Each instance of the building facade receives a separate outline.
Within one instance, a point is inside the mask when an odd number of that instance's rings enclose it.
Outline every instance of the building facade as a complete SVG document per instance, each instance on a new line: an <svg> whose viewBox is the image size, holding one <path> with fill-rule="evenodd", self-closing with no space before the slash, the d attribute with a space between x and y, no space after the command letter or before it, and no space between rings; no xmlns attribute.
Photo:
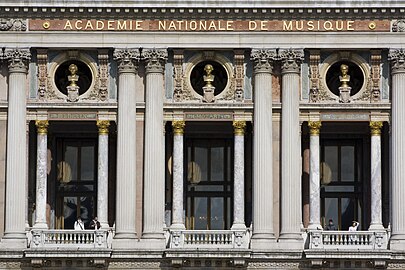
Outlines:
<svg viewBox="0 0 405 270"><path fill-rule="evenodd" d="M176 269L405 269L405 128L405 19L405 1L254 1L118 1L4 1L0 5L0 142L0 269ZM96 216L101 227L95 230L91 222ZM79 216L83 221L84 231L76 224Z"/></svg>

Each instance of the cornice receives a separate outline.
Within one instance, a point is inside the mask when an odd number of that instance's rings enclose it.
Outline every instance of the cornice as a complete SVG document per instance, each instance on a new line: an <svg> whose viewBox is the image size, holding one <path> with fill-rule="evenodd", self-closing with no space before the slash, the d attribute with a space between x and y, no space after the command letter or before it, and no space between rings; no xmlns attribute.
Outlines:
<svg viewBox="0 0 405 270"><path fill-rule="evenodd" d="M179 19L196 18L214 18L218 19L218 15L228 19L246 18L253 19L277 19L281 18L286 19L320 19L324 18L347 19L359 19L363 18L386 19L403 19L405 14L405 0L403 1L395 1L395 3L401 2L402 6L396 4L380 6L369 6L365 5L357 7L356 5L349 5L338 7L318 5L305 4L299 7L290 5L269 7L265 5L260 6L254 1L254 5L235 7L237 5L228 6L226 2L214 7L209 5L202 7L195 7L191 3L185 7L162 5L152 5L144 6L127 2L127 5L118 6L115 4L108 5L97 2L90 2L86 5L81 4L77 4L77 1L64 5L40 3L22 5L19 3L0 4L0 10L1 18L81 18L85 17L90 18L121 18L174 18Z"/></svg>

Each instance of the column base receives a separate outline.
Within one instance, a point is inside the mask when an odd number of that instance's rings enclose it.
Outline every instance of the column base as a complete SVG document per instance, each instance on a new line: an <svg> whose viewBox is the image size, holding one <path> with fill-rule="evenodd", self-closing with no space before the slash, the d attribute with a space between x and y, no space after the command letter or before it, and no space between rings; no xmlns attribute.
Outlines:
<svg viewBox="0 0 405 270"><path fill-rule="evenodd" d="M237 224L233 224L231 228L231 230L246 230L246 228L245 224L241 223L235 223Z"/></svg>
<svg viewBox="0 0 405 270"><path fill-rule="evenodd" d="M139 239L137 238L120 238L114 237L113 241L112 242L112 248L115 249L123 249L127 250L136 249L140 249L141 245Z"/></svg>
<svg viewBox="0 0 405 270"><path fill-rule="evenodd" d="M405 234L398 234L391 236L391 238L389 240L389 248L390 250L399 251L404 251L405 249Z"/></svg>
<svg viewBox="0 0 405 270"><path fill-rule="evenodd" d="M284 234L280 234L280 236L278 240L279 246L282 249L286 248L293 249L303 249L304 247L304 241L303 237L301 233L282 233Z"/></svg>
<svg viewBox="0 0 405 270"><path fill-rule="evenodd" d="M370 226L368 230L371 231L384 231L385 229L382 224L374 223L376 224L370 224Z"/></svg>
<svg viewBox="0 0 405 270"><path fill-rule="evenodd" d="M100 222L100 228L103 229L107 230L111 228L110 227L108 223L104 223Z"/></svg>
<svg viewBox="0 0 405 270"><path fill-rule="evenodd" d="M48 227L47 223L42 222L38 222L34 224L33 228L36 229L43 229L47 230L48 228Z"/></svg>
<svg viewBox="0 0 405 270"><path fill-rule="evenodd" d="M276 244L276 239L273 233L254 233L251 239L251 248L254 250L272 250L276 248L275 246Z"/></svg>
<svg viewBox="0 0 405 270"><path fill-rule="evenodd" d="M140 240L141 246L142 244L142 249L151 250L161 250L166 248L166 240L163 235L163 238L144 238L144 237Z"/></svg>
<svg viewBox="0 0 405 270"><path fill-rule="evenodd" d="M178 224L172 224L170 227L170 229L179 230L185 230L185 225L180 223L176 223Z"/></svg>
<svg viewBox="0 0 405 270"><path fill-rule="evenodd" d="M8 237L5 235L1 240L0 245L0 249L23 249L27 248L27 239L25 236L24 238Z"/></svg>
<svg viewBox="0 0 405 270"><path fill-rule="evenodd" d="M309 224L308 226L308 230L323 230L322 226L319 224Z"/></svg>
<svg viewBox="0 0 405 270"><path fill-rule="evenodd" d="M161 239L165 239L164 233L162 232L147 232L142 234L142 239L155 239L159 240Z"/></svg>

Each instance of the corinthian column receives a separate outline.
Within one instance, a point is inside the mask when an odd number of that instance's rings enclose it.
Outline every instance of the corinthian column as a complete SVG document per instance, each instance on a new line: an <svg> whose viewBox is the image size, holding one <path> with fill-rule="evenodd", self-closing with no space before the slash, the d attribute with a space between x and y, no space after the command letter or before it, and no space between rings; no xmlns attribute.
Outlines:
<svg viewBox="0 0 405 270"><path fill-rule="evenodd" d="M258 50L254 49L251 54L251 58L254 62L254 113L253 132L254 134L253 155L253 226L252 249L271 249L271 244L275 239L273 227L273 172L272 167L273 161L272 134L272 75L273 61L276 57L276 50Z"/></svg>
<svg viewBox="0 0 405 270"><path fill-rule="evenodd" d="M98 220L100 224L103 229L109 228L108 219L108 152L108 137L110 122L107 120L98 120L97 123L99 133L98 140L98 174L97 197L97 212Z"/></svg>
<svg viewBox="0 0 405 270"><path fill-rule="evenodd" d="M46 211L47 189L47 129L49 124L47 120L38 120L35 122L37 129L37 157L36 180L36 218L34 226L36 228L47 229L48 227L46 221Z"/></svg>
<svg viewBox="0 0 405 270"><path fill-rule="evenodd" d="M370 225L369 230L383 230L382 219L382 205L381 196L382 192L381 185L381 129L384 123L380 121L370 121L371 137L371 210L371 221Z"/></svg>
<svg viewBox="0 0 405 270"><path fill-rule="evenodd" d="M390 248L396 250L405 250L405 213L403 207L405 204L405 168L404 164L405 156L405 112L404 108L405 100L405 93L403 90L405 87L405 51L402 49L391 49L389 53L389 58L391 62L392 88L391 119L392 143L391 186L392 193L391 195L392 201L391 205L392 215L391 220L392 230L390 242Z"/></svg>
<svg viewBox="0 0 405 270"><path fill-rule="evenodd" d="M289 50L279 50L279 56L282 61L282 105L281 134L282 136L281 145L281 223L280 242L285 241L302 241L302 237L300 232L301 218L301 158L300 128L299 115L300 65L304 55L303 50Z"/></svg>
<svg viewBox="0 0 405 270"><path fill-rule="evenodd" d="M8 62L9 75L8 84L9 88L8 97L7 142L6 180L5 225L4 240L8 241L7 247L11 248L16 247L24 247L26 242L25 227L25 223L26 201L24 197L26 193L26 183L27 167L26 160L27 156L26 145L26 95L28 62L31 56L28 49L6 49L4 53L4 57Z"/></svg>
<svg viewBox="0 0 405 270"><path fill-rule="evenodd" d="M245 229L246 227L244 218L245 212L244 206L245 202L244 189L244 182L245 178L244 171L244 134L246 125L246 121L233 121L234 133L234 218L233 222L232 229Z"/></svg>
<svg viewBox="0 0 405 270"><path fill-rule="evenodd" d="M167 58L167 50L160 50L152 49L150 50L143 50L143 56L146 62L146 79L145 102L145 148L144 171L144 223L143 238L164 240L163 228L164 220L164 207L165 187L164 166L165 162L164 155L165 148L163 134L164 129L163 114L164 80L164 65Z"/></svg>
<svg viewBox="0 0 405 270"><path fill-rule="evenodd" d="M184 172L184 157L183 138L185 122L183 121L173 121L172 123L174 136L173 139L173 219L171 227L178 229L185 229L183 214L184 202L183 204L184 188L183 186L184 182L183 176Z"/></svg>
<svg viewBox="0 0 405 270"><path fill-rule="evenodd" d="M136 75L138 66L139 52L136 50L123 49L125 50L115 50L114 54L114 58L118 63L118 101L117 146L117 168L116 201L116 224L115 247L122 248L130 247L132 242L136 237L136 196L136 135Z"/></svg>
<svg viewBox="0 0 405 270"><path fill-rule="evenodd" d="M321 121L317 121L311 122L311 120L308 124L310 131L310 208L310 212L309 229L317 229L322 228L320 222L320 159L319 140L319 136L321 125Z"/></svg>

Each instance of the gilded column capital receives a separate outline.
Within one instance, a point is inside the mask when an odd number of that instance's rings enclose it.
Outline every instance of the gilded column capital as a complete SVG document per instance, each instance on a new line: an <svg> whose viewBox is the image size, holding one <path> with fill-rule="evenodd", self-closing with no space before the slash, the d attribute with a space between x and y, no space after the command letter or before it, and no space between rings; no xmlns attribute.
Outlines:
<svg viewBox="0 0 405 270"><path fill-rule="evenodd" d="M35 124L37 128L37 133L41 135L46 135L47 133L47 131L49 124L48 120L37 120L36 119Z"/></svg>
<svg viewBox="0 0 405 270"><path fill-rule="evenodd" d="M303 49L293 49L289 48L291 49L280 49L279 52L279 59L281 59L282 63L282 73L299 73L300 71L300 67L301 63L304 59L304 53Z"/></svg>
<svg viewBox="0 0 405 270"><path fill-rule="evenodd" d="M185 121L181 120L176 120L178 121L173 121L172 124L174 135L183 135L184 133Z"/></svg>
<svg viewBox="0 0 405 270"><path fill-rule="evenodd" d="M391 70L393 74L398 73L404 73L405 71L405 51L402 49L391 49L390 48L388 57L391 62Z"/></svg>
<svg viewBox="0 0 405 270"><path fill-rule="evenodd" d="M29 62L31 58L31 54L29 49L17 49L19 48L8 49L6 48L4 52L3 59L8 61L8 66L10 74L11 73L17 72L18 73L27 73L28 69L28 62Z"/></svg>
<svg viewBox="0 0 405 270"><path fill-rule="evenodd" d="M108 120L97 120L97 123L96 124L98 128L99 135L107 135L109 132L110 121Z"/></svg>
<svg viewBox="0 0 405 270"><path fill-rule="evenodd" d="M320 132L320 129L322 125L321 121L309 121L308 124L308 126L310 130L310 135L313 136L319 136Z"/></svg>
<svg viewBox="0 0 405 270"><path fill-rule="evenodd" d="M381 121L370 121L369 125L370 127L372 137L373 136L380 136L381 134L381 129L383 125L383 122Z"/></svg>
<svg viewBox="0 0 405 270"><path fill-rule="evenodd" d="M254 64L253 68L255 73L271 73L273 69L273 62L277 57L277 53L275 49L253 49L251 52L251 60L252 60Z"/></svg>
<svg viewBox="0 0 405 270"><path fill-rule="evenodd" d="M234 133L236 135L238 135L243 136L245 132L246 122L247 121L233 121Z"/></svg>
<svg viewBox="0 0 405 270"><path fill-rule="evenodd" d="M139 50L135 49L115 49L113 54L113 58L118 64L118 73L135 73L137 72L140 58L140 54Z"/></svg>
<svg viewBox="0 0 405 270"><path fill-rule="evenodd" d="M163 73L165 64L168 57L168 53L166 49L144 49L142 52L142 59L145 60L146 64L146 73Z"/></svg>

